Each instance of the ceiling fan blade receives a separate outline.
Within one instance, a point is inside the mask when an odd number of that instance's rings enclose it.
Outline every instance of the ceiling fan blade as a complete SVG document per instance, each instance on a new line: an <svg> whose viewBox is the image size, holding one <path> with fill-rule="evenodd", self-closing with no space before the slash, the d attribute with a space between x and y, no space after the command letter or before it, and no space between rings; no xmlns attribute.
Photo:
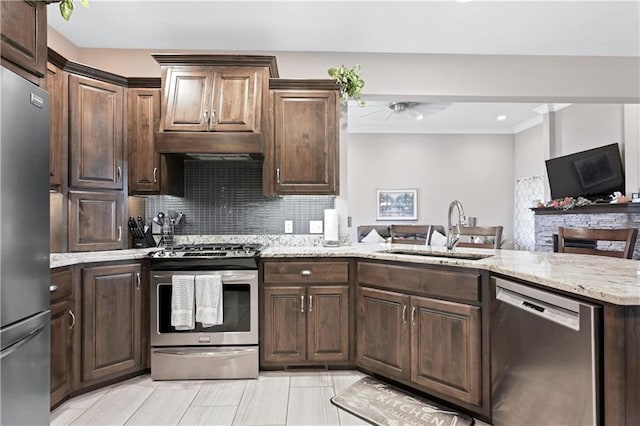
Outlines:
<svg viewBox="0 0 640 426"><path fill-rule="evenodd" d="M379 109L372 111L366 113L359 116L362 118L378 113L385 111L386 108L383 108Z"/></svg>
<svg viewBox="0 0 640 426"><path fill-rule="evenodd" d="M433 113L441 111L446 109L452 104L450 103L420 103L414 107L414 109L420 112L427 113Z"/></svg>

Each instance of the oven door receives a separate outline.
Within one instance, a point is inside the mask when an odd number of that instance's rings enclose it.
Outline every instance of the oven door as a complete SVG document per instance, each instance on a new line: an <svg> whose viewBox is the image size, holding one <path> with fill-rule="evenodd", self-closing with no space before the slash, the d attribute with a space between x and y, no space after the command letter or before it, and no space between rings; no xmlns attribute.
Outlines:
<svg viewBox="0 0 640 426"><path fill-rule="evenodd" d="M151 322L150 338L152 346L237 345L258 345L258 284L257 271L153 271L151 278ZM193 330L176 330L171 324L172 276L177 275L220 275L223 289L223 324L205 328L197 321Z"/></svg>

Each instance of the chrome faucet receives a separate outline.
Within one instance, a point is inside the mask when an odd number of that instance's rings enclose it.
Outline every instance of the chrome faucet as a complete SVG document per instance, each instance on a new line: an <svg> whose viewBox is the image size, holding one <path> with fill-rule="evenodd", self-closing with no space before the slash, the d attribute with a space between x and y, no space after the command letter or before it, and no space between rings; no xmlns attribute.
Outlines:
<svg viewBox="0 0 640 426"><path fill-rule="evenodd" d="M447 250L453 250L458 243L460 239L460 227L466 223L466 218L463 207L460 201L455 200L450 203L448 211L448 228L446 246ZM458 212L458 222L455 228L456 228L455 235L454 234L452 222L452 216L454 208L457 208Z"/></svg>

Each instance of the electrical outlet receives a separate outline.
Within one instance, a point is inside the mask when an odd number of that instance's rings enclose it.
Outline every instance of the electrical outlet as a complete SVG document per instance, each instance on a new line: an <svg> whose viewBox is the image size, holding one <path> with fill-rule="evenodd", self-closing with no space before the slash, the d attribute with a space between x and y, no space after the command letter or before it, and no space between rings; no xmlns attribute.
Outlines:
<svg viewBox="0 0 640 426"><path fill-rule="evenodd" d="M284 231L286 234L290 234L293 233L293 221L291 220L285 220L284 225Z"/></svg>
<svg viewBox="0 0 640 426"><path fill-rule="evenodd" d="M317 220L315 221L313 220L309 222L309 233L312 234L319 234L323 233L323 221L321 220Z"/></svg>

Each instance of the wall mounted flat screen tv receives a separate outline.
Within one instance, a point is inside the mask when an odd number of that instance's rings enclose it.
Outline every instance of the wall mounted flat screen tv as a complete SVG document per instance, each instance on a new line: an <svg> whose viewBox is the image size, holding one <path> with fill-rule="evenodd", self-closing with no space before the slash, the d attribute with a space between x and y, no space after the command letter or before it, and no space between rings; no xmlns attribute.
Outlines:
<svg viewBox="0 0 640 426"><path fill-rule="evenodd" d="M624 193L625 181L621 157L618 143L604 146L564 156L546 160L546 166L552 198L557 199L567 197L576 197L580 196L594 200L608 200L610 195L617 191Z"/></svg>

